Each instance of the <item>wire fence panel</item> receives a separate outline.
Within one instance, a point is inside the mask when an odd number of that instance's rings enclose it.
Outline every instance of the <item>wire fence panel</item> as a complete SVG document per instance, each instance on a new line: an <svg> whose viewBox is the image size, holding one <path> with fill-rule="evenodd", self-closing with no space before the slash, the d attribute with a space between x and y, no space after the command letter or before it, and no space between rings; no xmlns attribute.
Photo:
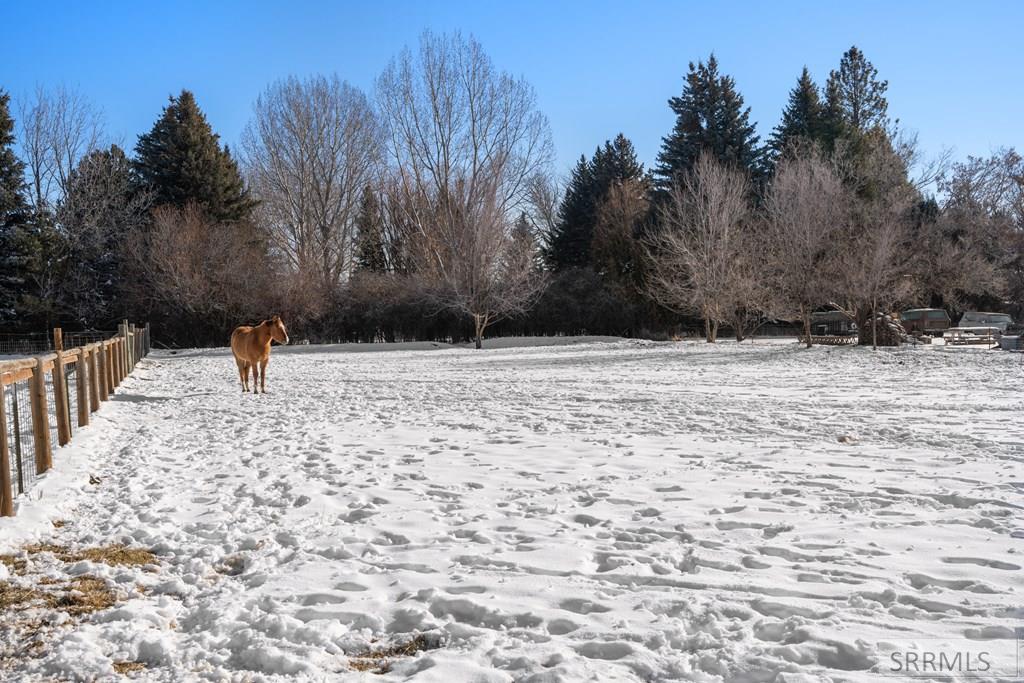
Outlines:
<svg viewBox="0 0 1024 683"><path fill-rule="evenodd" d="M6 429L11 458L12 474L12 487L16 496L26 492L34 485L37 475L31 412L30 384L26 380L9 385L5 389L5 410L7 417Z"/></svg>
<svg viewBox="0 0 1024 683"><path fill-rule="evenodd" d="M0 355L24 356L43 353L53 350L53 341L51 335L44 333L10 334L6 333L0 333Z"/></svg>
<svg viewBox="0 0 1024 683"><path fill-rule="evenodd" d="M115 331L109 331L87 330L89 331L71 332L63 333L63 345L65 349L83 346L105 340L113 337L118 333Z"/></svg>
<svg viewBox="0 0 1024 683"><path fill-rule="evenodd" d="M50 434L50 439L51 449L57 449L59 442L59 437L57 417L57 403L55 396L53 384L54 374L52 370L45 375L46 379L45 383L46 397L46 411L48 415L48 426Z"/></svg>
<svg viewBox="0 0 1024 683"><path fill-rule="evenodd" d="M30 492L38 480L40 469L46 470L60 461L59 449L73 438L83 424L88 424L89 413L99 406L91 404L93 397L105 402L113 392L106 382L112 376L122 380L149 351L149 327L134 327L125 322L116 333L99 331L72 332L64 336L59 328L51 335L42 333L11 335L0 335L0 381L5 383L3 394L3 419L0 429L10 456L10 495L4 495L2 514L12 514L14 498ZM63 356L50 353L55 339L66 352ZM88 358L107 353L94 369ZM43 417L32 411L45 410L46 432L41 432ZM4 355L40 356L26 360L17 358L3 359ZM47 453L37 452L37 443L42 448L49 446ZM39 375L43 367L50 369ZM118 343L95 344L109 341Z"/></svg>
<svg viewBox="0 0 1024 683"><path fill-rule="evenodd" d="M78 361L64 364L65 394L68 404L68 425L69 435L73 436L78 424L78 400L79 402L76 371L78 371Z"/></svg>

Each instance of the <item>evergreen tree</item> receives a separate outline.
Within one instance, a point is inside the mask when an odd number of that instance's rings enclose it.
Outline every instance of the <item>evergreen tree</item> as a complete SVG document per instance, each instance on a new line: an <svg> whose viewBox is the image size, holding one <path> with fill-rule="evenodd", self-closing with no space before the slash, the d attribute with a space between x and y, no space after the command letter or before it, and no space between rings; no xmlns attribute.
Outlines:
<svg viewBox="0 0 1024 683"><path fill-rule="evenodd" d="M14 153L14 123L9 111L9 94L0 91L0 321L15 321L29 325L44 321L51 324L56 314L56 301L65 261L65 244L52 222L52 214L48 211L34 212L27 202L25 195L24 165Z"/></svg>
<svg viewBox="0 0 1024 683"><path fill-rule="evenodd" d="M168 204L183 208L189 201L197 201L211 218L221 221L238 221L248 216L255 203L244 186L237 164L227 148L220 145L218 135L214 133L191 93L184 89L178 97L172 97L150 132L140 136L135 149L136 156L133 167L142 185L153 192L154 205Z"/></svg>
<svg viewBox="0 0 1024 683"><path fill-rule="evenodd" d="M817 86L814 82L806 65L795 86L790 92L788 102L779 125L775 127L767 146L770 151L773 162L778 159L793 140L800 139L820 141L824 133L824 113Z"/></svg>
<svg viewBox="0 0 1024 683"><path fill-rule="evenodd" d="M758 179L763 173L763 151L759 146L754 124L749 121L750 110L737 90L733 77L719 74L717 58L712 54L707 62L690 63L682 95L669 99L669 105L677 117L673 131L664 139L655 172L658 189L667 189L678 176L690 170L704 151L708 151L721 162L739 167Z"/></svg>
<svg viewBox="0 0 1024 683"><path fill-rule="evenodd" d="M85 326L99 326L118 319L123 311L124 285L125 244L144 222L150 199L148 193L135 189L130 161L119 146L113 145L107 150L96 150L84 156L68 177L66 194L57 208L57 218L69 245L70 260L67 276L68 285L62 295L64 310Z"/></svg>
<svg viewBox="0 0 1024 683"><path fill-rule="evenodd" d="M591 249L598 208L615 184L628 180L642 180L645 176L644 166L638 160L632 143L621 133L612 141L606 141L603 147L598 147L590 161L581 156L573 170L567 190L559 209L559 221L547 238L546 260L555 270L590 265Z"/></svg>
<svg viewBox="0 0 1024 683"><path fill-rule="evenodd" d="M878 71L856 46L852 46L842 57L839 68L831 72L826 87L826 118L832 129L833 139L849 133L862 135L876 129L887 130L889 122L887 111L888 105L885 95L889 82L877 79Z"/></svg>
<svg viewBox="0 0 1024 683"><path fill-rule="evenodd" d="M0 90L0 322L12 320L15 315L15 308L24 283L24 264L21 252L22 230L28 218L28 208L24 195L24 166L14 152L14 123L9 110L9 94Z"/></svg>
<svg viewBox="0 0 1024 683"><path fill-rule="evenodd" d="M357 232L356 265L359 270L381 273L388 270L388 265L382 223L381 208L375 192L368 186L364 191L362 196L360 210L356 220Z"/></svg>

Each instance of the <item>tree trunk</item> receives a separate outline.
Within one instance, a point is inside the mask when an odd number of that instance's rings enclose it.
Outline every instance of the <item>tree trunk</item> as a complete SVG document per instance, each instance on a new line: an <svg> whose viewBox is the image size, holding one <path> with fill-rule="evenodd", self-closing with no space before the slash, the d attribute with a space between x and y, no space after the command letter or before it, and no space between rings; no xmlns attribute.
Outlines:
<svg viewBox="0 0 1024 683"><path fill-rule="evenodd" d="M738 343L742 342L746 337L745 330L743 324L741 320L736 320L733 325L735 338Z"/></svg>
<svg viewBox="0 0 1024 683"><path fill-rule="evenodd" d="M718 323L706 317L705 320L706 343L716 343L717 339Z"/></svg>
<svg viewBox="0 0 1024 683"><path fill-rule="evenodd" d="M872 346L873 350L877 350L877 302L875 298L873 298L871 315L872 325Z"/></svg>
<svg viewBox="0 0 1024 683"><path fill-rule="evenodd" d="M482 335L487 323L487 316L474 314L475 331L475 335L474 339L475 343L475 348L479 350L482 349Z"/></svg>
<svg viewBox="0 0 1024 683"><path fill-rule="evenodd" d="M802 309L801 314L803 324L806 346L806 348L812 348L811 329L811 317L809 312Z"/></svg>

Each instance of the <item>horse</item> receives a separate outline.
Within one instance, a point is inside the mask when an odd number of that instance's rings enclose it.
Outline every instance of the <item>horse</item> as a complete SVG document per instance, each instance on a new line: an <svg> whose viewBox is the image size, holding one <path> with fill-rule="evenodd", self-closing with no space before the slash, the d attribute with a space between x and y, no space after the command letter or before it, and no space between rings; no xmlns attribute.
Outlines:
<svg viewBox="0 0 1024 683"><path fill-rule="evenodd" d="M275 316L255 326L238 326L231 335L231 350L238 368L243 393L249 392L248 373L251 366L253 378L253 394L257 393L261 390L265 395L265 374L270 354L271 342L276 341L282 344L289 344L289 339L286 329L279 316Z"/></svg>

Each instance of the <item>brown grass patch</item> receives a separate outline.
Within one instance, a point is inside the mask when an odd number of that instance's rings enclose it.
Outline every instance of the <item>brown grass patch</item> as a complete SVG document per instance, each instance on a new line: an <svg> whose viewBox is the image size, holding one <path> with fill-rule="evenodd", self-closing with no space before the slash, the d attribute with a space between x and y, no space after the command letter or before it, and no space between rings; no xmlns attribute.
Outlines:
<svg viewBox="0 0 1024 683"><path fill-rule="evenodd" d="M56 520L52 520L52 524L55 528L59 529L65 527L68 522L65 520L58 519Z"/></svg>
<svg viewBox="0 0 1024 683"><path fill-rule="evenodd" d="M91 548L80 551L79 555L80 559L85 559L94 562L102 563L114 566L142 566L158 564L157 558L148 550L117 545Z"/></svg>
<svg viewBox="0 0 1024 683"><path fill-rule="evenodd" d="M38 581L45 589L33 587L17 586L7 582L0 582L0 610L17 612L34 607L64 610L74 616L90 614L113 606L117 601L117 596L102 579L86 575L75 578L69 581L42 580Z"/></svg>
<svg viewBox="0 0 1024 683"><path fill-rule="evenodd" d="M11 555L0 555L0 563L4 563L11 572L19 575L24 573L28 564L25 559Z"/></svg>
<svg viewBox="0 0 1024 683"><path fill-rule="evenodd" d="M89 614L112 607L117 601L117 596L102 579L89 576L79 576L64 586L66 591L57 603L57 607L75 616Z"/></svg>
<svg viewBox="0 0 1024 683"><path fill-rule="evenodd" d="M121 545L101 546L76 550L72 550L64 546L49 544L37 544L24 547L29 554L50 553L62 561L70 563L85 560L96 563L101 563L113 566L144 566L158 563L156 556L148 550L140 548L131 548Z"/></svg>
<svg viewBox="0 0 1024 683"><path fill-rule="evenodd" d="M47 592L32 588L17 586L7 582L0 582L0 609L5 610L15 608L20 610L35 605L31 603L40 603L36 606L45 606L52 607L56 602L56 597Z"/></svg>
<svg viewBox="0 0 1024 683"><path fill-rule="evenodd" d="M390 671L392 659L411 656L420 652L438 648L439 644L428 639L425 634L421 634L408 641L380 649L368 650L349 656L349 666L354 670L379 674L384 674Z"/></svg>
<svg viewBox="0 0 1024 683"><path fill-rule="evenodd" d="M113 662L113 668L118 674L125 675L132 672L142 671L147 667L143 662L128 661Z"/></svg>

